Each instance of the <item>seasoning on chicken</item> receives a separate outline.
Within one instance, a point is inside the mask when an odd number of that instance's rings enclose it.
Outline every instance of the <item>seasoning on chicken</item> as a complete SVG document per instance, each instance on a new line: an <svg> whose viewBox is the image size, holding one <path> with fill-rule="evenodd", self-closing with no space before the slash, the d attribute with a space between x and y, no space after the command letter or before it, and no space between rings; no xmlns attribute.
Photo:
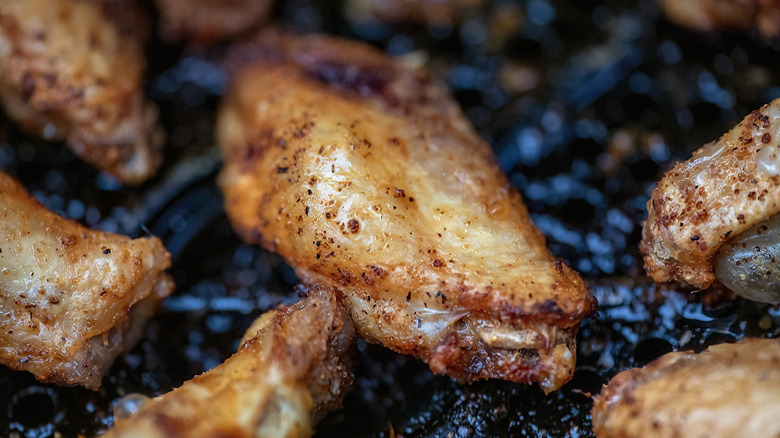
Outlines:
<svg viewBox="0 0 780 438"><path fill-rule="evenodd" d="M157 122L157 109L143 97L142 82L145 65L143 46L145 38L144 23L134 0L3 0L0 4L0 100L7 114L26 129L48 140L66 140L69 147L78 157L129 184L141 183L155 173L161 161L161 148L164 136Z"/></svg>
<svg viewBox="0 0 780 438"><path fill-rule="evenodd" d="M245 335L237 353L215 368L192 379L173 391L145 402L137 413L117 421L116 427L105 434L104 438L247 437L307 437L313 433L313 425L327 413L339 407L353 380L351 352L354 341L354 328L347 314L339 306L333 293L321 286L309 290L309 296L295 305L266 313L255 321Z"/></svg>
<svg viewBox="0 0 780 438"><path fill-rule="evenodd" d="M158 238L142 238L133 240L124 236L91 230L75 222L61 218L48 210L30 196L20 184L8 175L0 173L0 236L0 363L17 370L30 371L39 381L64 385L79 385L95 390L100 387L102 378L118 355L127 350L140 338L146 322L152 315L158 303L173 290L173 281L164 271L170 264L170 258Z"/></svg>
<svg viewBox="0 0 780 438"><path fill-rule="evenodd" d="M211 44L228 38L234 37L263 24L269 19L273 5L273 0L154 0L161 15L160 31L164 38L171 41L184 39L201 44Z"/></svg>
<svg viewBox="0 0 780 438"><path fill-rule="evenodd" d="M399 0L395 1L373 0L348 0L346 7L347 14L351 19L359 22L376 20L390 22L418 22L433 26L449 26L468 18L488 4L491 0Z"/></svg>
<svg viewBox="0 0 780 438"><path fill-rule="evenodd" d="M701 31L745 29L755 28L762 34L769 37L774 37L780 35L780 2L773 0L660 0L663 9L670 20L674 23Z"/></svg>
<svg viewBox="0 0 780 438"><path fill-rule="evenodd" d="M500 170L489 146L481 140L445 89L423 74L364 45L320 36L295 37L269 32L232 54L232 81L218 116L218 139L226 162L220 177L229 218L241 237L282 254L305 283L336 286L361 335L397 351L424 359L436 373L446 373L463 381L492 378L540 384L545 391L554 390L571 378L575 362L575 336L580 322L594 311L595 301L577 274L549 254L542 235L533 225L520 196Z"/></svg>
<svg viewBox="0 0 780 438"><path fill-rule="evenodd" d="M780 243L780 215L776 214L766 221L757 224L726 242L717 252L714 262L714 269L718 280L732 291L745 298L755 301L766 303L780 303Z"/></svg>
<svg viewBox="0 0 780 438"><path fill-rule="evenodd" d="M653 191L648 204L649 216L644 224L640 248L644 256L645 268L649 276L660 282L672 281L683 282L698 288L708 288L717 275L742 275L740 269L714 272L714 258L723 244L759 223L768 219L780 211L780 134L780 100L776 100L750 114L732 130L696 151L690 160L675 165L664 177Z"/></svg>
<svg viewBox="0 0 780 438"><path fill-rule="evenodd" d="M780 366L780 339L743 339L735 344L713 345L701 353L683 352L668 353L642 368L634 368L621 372L610 381L595 398L592 414L594 432L598 438L618 438L639 437L650 438L683 437L736 438L780 435Z"/></svg>

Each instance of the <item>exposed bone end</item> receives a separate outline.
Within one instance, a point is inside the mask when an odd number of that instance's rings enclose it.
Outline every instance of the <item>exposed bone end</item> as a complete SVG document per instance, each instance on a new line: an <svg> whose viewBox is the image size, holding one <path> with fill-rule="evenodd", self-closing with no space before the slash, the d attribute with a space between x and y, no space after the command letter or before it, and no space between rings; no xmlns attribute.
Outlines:
<svg viewBox="0 0 780 438"><path fill-rule="evenodd" d="M479 337L488 345L495 348L510 350L529 349L536 349L545 347L548 343L548 339L538 332L533 330L518 330L513 328L499 327L486 327L478 332Z"/></svg>
<svg viewBox="0 0 780 438"><path fill-rule="evenodd" d="M648 204L648 218L643 227L641 250L644 256L646 270L655 281L682 281L696 288L705 289L716 279L713 264L718 250L724 243L778 212L780 192L780 150L780 100L776 100L745 116L740 123L716 140L702 147L687 161L678 163L666 173L653 192Z"/></svg>
<svg viewBox="0 0 780 438"><path fill-rule="evenodd" d="M576 361L576 348L575 344L576 328L561 330L551 326L548 330L517 329L511 326L484 326L478 329L447 333L434 348L427 361L434 372L438 374L448 374L462 381L470 382L478 379L495 378L530 384L537 382L545 393L555 391L572 378ZM471 370L471 373L463 373L463 369Z"/></svg>

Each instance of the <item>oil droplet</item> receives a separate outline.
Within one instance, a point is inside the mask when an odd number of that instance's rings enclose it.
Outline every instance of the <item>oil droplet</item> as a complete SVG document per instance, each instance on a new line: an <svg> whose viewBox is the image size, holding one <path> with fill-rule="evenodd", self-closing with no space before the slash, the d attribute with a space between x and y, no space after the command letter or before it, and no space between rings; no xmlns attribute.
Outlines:
<svg viewBox="0 0 780 438"><path fill-rule="evenodd" d="M139 393L131 393L119 399L114 406L113 411L114 421L116 422L130 417L139 411L149 399L149 398Z"/></svg>

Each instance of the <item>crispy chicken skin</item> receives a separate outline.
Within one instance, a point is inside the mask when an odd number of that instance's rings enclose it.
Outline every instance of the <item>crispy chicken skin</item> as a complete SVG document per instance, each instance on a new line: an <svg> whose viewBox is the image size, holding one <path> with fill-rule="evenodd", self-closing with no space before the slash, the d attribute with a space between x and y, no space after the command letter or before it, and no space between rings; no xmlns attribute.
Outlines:
<svg viewBox="0 0 780 438"><path fill-rule="evenodd" d="M707 31L725 29L747 29L756 28L762 34L768 36L780 36L780 1L774 0L660 0L663 9L670 20L674 23L701 31Z"/></svg>
<svg viewBox="0 0 780 438"><path fill-rule="evenodd" d="M184 39L201 44L210 44L221 40L239 35L266 22L270 16L274 0L154 0L161 15L160 32L164 39L171 40L179 40Z"/></svg>
<svg viewBox="0 0 780 438"><path fill-rule="evenodd" d="M142 49L145 40L144 23L134 0L1 0L0 5L0 100L7 114L27 130L50 140L66 140L70 149L83 160L129 184L138 184L153 175L161 161L162 132L157 122L157 109L143 98L142 83L145 61Z"/></svg>
<svg viewBox="0 0 780 438"><path fill-rule="evenodd" d="M714 280L713 259L720 246L728 239L769 218L780 210L780 100L775 100L750 114L738 125L715 141L706 145L695 152L690 160L675 165L658 184L648 202L649 219L644 223L640 248L644 256L645 268L649 276L658 282L674 281L687 283L698 288L707 288Z"/></svg>
<svg viewBox="0 0 780 438"><path fill-rule="evenodd" d="M118 421L114 429L105 434L103 438L246 437L309 437L313 432L313 424L330 411L339 407L353 380L351 352L354 339L354 328L348 316L340 307L333 293L316 286L309 293L309 297L292 306L269 312L257 319L244 336L238 352L219 366L185 383L179 388L145 403L139 412L128 418Z"/></svg>
<svg viewBox="0 0 780 438"><path fill-rule="evenodd" d="M499 169L489 146L480 139L445 89L422 74L364 45L320 36L286 36L270 31L232 54L232 81L218 116L218 140L226 162L220 177L228 216L241 237L282 254L305 283L336 286L362 337L425 360L436 373L446 373L463 381L497 378L529 383L538 381L546 392L557 388L571 378L575 361L575 337L580 321L594 311L595 301L575 272L549 255L542 234L533 226L520 196Z"/></svg>
<svg viewBox="0 0 780 438"><path fill-rule="evenodd" d="M417 22L435 26L447 26L468 18L476 11L486 6L491 0L399 0L395 1L375 0L348 0L347 5L347 12L351 19L359 21L376 20L391 22Z"/></svg>
<svg viewBox="0 0 780 438"><path fill-rule="evenodd" d="M0 239L0 328L0 363L17 370L30 371L42 382L66 385L80 385L96 391L116 356L130 347L137 341L147 320L151 317L158 302L173 290L173 282L164 271L170 264L169 255L157 238L132 239L123 236L91 230L77 223L62 218L49 211L30 196L20 184L8 175L0 173Z"/></svg>
<svg viewBox="0 0 780 438"><path fill-rule="evenodd" d="M746 339L738 343L715 345L698 354L687 352L671 352L643 367L626 370L614 377L595 398L592 414L594 432L598 438L626 438L633 437L656 438L673 437L744 438L780 436L780 339Z"/></svg>

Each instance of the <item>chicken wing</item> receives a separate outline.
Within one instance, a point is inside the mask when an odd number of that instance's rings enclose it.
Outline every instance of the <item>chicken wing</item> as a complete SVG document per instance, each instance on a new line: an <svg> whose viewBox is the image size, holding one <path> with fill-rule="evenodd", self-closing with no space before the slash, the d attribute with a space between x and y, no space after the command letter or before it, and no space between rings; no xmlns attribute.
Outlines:
<svg viewBox="0 0 780 438"><path fill-rule="evenodd" d="M685 282L697 288L707 288L715 279L713 261L719 248L726 242L780 211L780 100L775 100L750 114L732 130L696 151L690 160L675 165L664 177L653 191L648 204L649 216L643 227L641 249L648 275L658 282L673 281Z"/></svg>
<svg viewBox="0 0 780 438"><path fill-rule="evenodd" d="M142 80L145 64L142 48L144 42L143 21L134 0L3 0L0 4L0 100L8 116L16 120L26 129L48 140L66 140L70 149L83 160L113 175L125 183L136 184L144 181L155 172L161 161L162 132L157 122L157 109L142 96Z"/></svg>
<svg viewBox="0 0 780 438"><path fill-rule="evenodd" d="M687 352L671 352L657 359L645 367L626 370L615 376L595 399L592 414L594 432L598 438L622 438L707 437L711 438L766 437L780 435L780 350L780 339L746 339L738 343L715 345L698 354Z"/></svg>
<svg viewBox="0 0 780 438"><path fill-rule="evenodd" d="M168 40L176 40L185 39L202 44L210 44L231 37L236 36L264 23L269 19L274 0L154 0L161 15L161 35Z"/></svg>
<svg viewBox="0 0 780 438"><path fill-rule="evenodd" d="M780 34L780 2L773 0L661 0L662 7L669 18L674 23L701 31L707 31L723 29L746 29L755 28L764 35L772 37Z"/></svg>
<svg viewBox="0 0 780 438"><path fill-rule="evenodd" d="M130 239L126 237L92 230L56 215L31 198L21 185L8 175L0 173L0 228L4 237L0 237L0 322L0 363L17 370L30 371L41 381L65 385L79 385L96 390L116 356L130 347L139 339L146 321L150 318L158 302L173 290L173 282L164 271L170 264L170 257L157 238Z"/></svg>
<svg viewBox="0 0 780 438"><path fill-rule="evenodd" d="M242 238L280 253L306 283L336 286L362 337L425 360L436 373L445 373L465 381L487 378L539 383L546 392L557 388L571 377L575 361L575 337L580 321L593 311L596 303L577 274L547 252L542 234L533 226L520 195L501 172L489 146L479 138L447 91L425 75L364 45L320 36L295 37L269 32L234 53L231 63L232 83L220 109L217 131L225 163L220 179L230 220Z"/></svg>
<svg viewBox="0 0 780 438"><path fill-rule="evenodd" d="M338 407L353 382L351 352L354 339L354 328L348 316L339 306L334 294L321 287L315 287L309 293L309 297L294 305L267 313L255 321L245 335L237 353L217 367L183 384L180 388L146 402L135 415L118 421L115 428L107 433L103 438L248 437L303 437L312 435L313 424L330 411Z"/></svg>

